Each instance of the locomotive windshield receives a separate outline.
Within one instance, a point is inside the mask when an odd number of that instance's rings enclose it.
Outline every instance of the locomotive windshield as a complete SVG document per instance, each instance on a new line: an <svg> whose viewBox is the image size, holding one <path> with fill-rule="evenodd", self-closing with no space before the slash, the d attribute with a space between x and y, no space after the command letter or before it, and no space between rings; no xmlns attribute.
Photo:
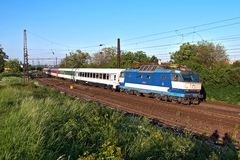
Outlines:
<svg viewBox="0 0 240 160"><path fill-rule="evenodd" d="M182 71L181 73L182 77L185 82L200 82L200 80L198 74L193 72L188 72L190 71L186 72Z"/></svg>

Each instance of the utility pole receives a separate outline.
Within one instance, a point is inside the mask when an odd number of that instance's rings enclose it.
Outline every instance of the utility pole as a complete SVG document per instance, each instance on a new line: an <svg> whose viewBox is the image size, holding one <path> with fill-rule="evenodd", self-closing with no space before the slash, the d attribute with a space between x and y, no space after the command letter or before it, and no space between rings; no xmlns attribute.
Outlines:
<svg viewBox="0 0 240 160"><path fill-rule="evenodd" d="M23 66L24 74L24 83L29 81L29 77L28 62L28 57L27 42L27 33L25 28L24 31L24 49L23 47L24 55L24 62Z"/></svg>
<svg viewBox="0 0 240 160"><path fill-rule="evenodd" d="M121 63L120 56L121 52L120 45L120 38L118 38L117 41L117 68L120 68L120 61Z"/></svg>

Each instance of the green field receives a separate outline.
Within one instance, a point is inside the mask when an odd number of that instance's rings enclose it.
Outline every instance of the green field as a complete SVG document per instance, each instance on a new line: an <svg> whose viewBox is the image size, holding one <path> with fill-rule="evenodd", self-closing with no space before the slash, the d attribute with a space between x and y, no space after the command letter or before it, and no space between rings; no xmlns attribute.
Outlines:
<svg viewBox="0 0 240 160"><path fill-rule="evenodd" d="M80 102L50 89L39 86L35 81L27 85L23 85L21 78L8 77L4 78L0 82L0 159L59 159L84 159L88 160L95 159L169 159L238 159L240 155L231 145L217 147L208 143L192 138L190 134L182 135L178 135L167 129L151 124L148 119L140 117L123 115L125 114L113 110L105 106L98 105L93 103Z"/></svg>

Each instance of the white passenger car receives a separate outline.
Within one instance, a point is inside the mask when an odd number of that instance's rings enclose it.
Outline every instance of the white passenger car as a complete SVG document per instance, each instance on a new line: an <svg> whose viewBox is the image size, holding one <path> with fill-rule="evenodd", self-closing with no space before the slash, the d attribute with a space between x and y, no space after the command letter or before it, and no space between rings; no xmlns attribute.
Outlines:
<svg viewBox="0 0 240 160"><path fill-rule="evenodd" d="M126 69L114 69L96 68L45 68L44 71L47 74L56 77L78 81L89 83L100 84L108 86L114 88L112 89L116 89L119 84L119 80L120 74Z"/></svg>
<svg viewBox="0 0 240 160"><path fill-rule="evenodd" d="M119 84L119 79L121 72L122 72L126 69L116 69L92 68L78 68L75 73L75 81L82 81L94 83L103 84L109 86L110 86L114 89L116 89Z"/></svg>

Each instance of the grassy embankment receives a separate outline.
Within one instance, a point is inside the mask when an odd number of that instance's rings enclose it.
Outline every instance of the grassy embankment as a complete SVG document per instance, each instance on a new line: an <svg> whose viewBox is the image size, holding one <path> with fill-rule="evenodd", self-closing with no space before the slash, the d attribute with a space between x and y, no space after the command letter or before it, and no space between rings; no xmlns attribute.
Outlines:
<svg viewBox="0 0 240 160"><path fill-rule="evenodd" d="M128 116L104 106L100 106L92 103L80 102L63 95L51 89L47 89L36 84L23 85L20 78L3 78L0 82L0 159L62 159L66 158L73 159L150 159L218 159L235 159L239 158L240 154L228 144L220 149L214 148L202 141L192 139L188 136L177 135L163 128L150 124L147 118Z"/></svg>
<svg viewBox="0 0 240 160"><path fill-rule="evenodd" d="M240 86L234 86L230 85L226 86L220 85L205 85L204 88L205 86L207 96L207 100L210 101L221 101L227 103L240 105Z"/></svg>

